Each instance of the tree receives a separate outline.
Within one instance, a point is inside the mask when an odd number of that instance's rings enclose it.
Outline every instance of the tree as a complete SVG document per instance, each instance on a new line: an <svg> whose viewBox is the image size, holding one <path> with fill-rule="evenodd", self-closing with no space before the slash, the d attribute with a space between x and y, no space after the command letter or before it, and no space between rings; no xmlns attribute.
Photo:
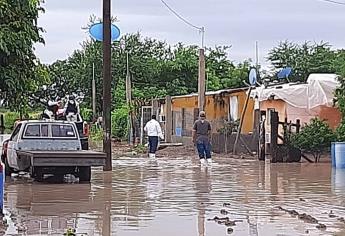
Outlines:
<svg viewBox="0 0 345 236"><path fill-rule="evenodd" d="M332 130L326 122L321 120L317 118L313 118L310 123L305 126L301 131L301 132L296 134L292 136L292 142L291 140L292 145L308 153L311 153L314 157L316 162L318 162L323 152L330 147L331 142L335 140L335 136Z"/></svg>
<svg viewBox="0 0 345 236"><path fill-rule="evenodd" d="M307 78L310 73L332 73L336 72L334 66L334 62L336 55L335 51L331 50L331 46L327 43L323 42L313 44L306 42L300 45L296 43L293 43L288 41L284 41L279 43L279 45L275 47L269 52L268 59L276 70L279 70L285 67L293 67L293 73L290 78L293 81L300 81L305 82Z"/></svg>
<svg viewBox="0 0 345 236"><path fill-rule="evenodd" d="M47 74L44 67L39 65L39 62L35 56L33 47L34 43L44 43L42 36L43 29L37 26L38 13L43 11L39 0L14 1L6 0L2 0L0 3L0 87L0 98L10 107L18 111L24 111L28 103L28 96L31 92L36 90L42 82L47 82Z"/></svg>
<svg viewBox="0 0 345 236"><path fill-rule="evenodd" d="M143 38L139 33L124 35L119 41L124 43L114 42L112 46L112 88L113 108L122 107L125 103L126 54L129 53L129 65L132 81L133 93L133 97L137 99L146 99L192 93L197 91L198 77L198 46L186 46L181 43L174 46L170 46L165 42L150 38ZM91 91L92 69L92 64L95 64L95 76L97 88L97 110L101 112L102 100L102 47L101 43L91 40L87 40L82 43L82 50L77 50L66 60L62 61L58 61L49 66L49 71L51 83L57 86L55 90L62 91L62 93L69 93L77 90L83 92L85 96L84 106L90 107L92 95ZM226 51L229 47L217 47L215 48L208 48L206 54L208 90L212 90L238 87L243 86L242 81L248 77L249 61L236 65L229 60Z"/></svg>

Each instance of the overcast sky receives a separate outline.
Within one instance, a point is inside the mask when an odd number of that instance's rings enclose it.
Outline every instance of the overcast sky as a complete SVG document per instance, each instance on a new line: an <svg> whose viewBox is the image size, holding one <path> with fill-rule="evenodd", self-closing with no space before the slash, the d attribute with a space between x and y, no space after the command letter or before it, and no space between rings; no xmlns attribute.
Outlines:
<svg viewBox="0 0 345 236"><path fill-rule="evenodd" d="M206 46L225 45L233 45L229 53L229 58L237 62L250 58L255 58L255 41L259 41L259 51L260 63L265 64L265 58L269 49L277 45L279 41L288 40L299 42L307 41L328 41L336 48L345 48L345 5L337 5L318 0L165 0L168 4L192 23L206 28L205 39ZM102 17L102 0L46 0L44 5L46 12L40 16L39 23L46 31L44 37L46 42L45 46L36 44L36 52L43 63L51 63L58 59L64 59L76 49L80 47L80 43L89 36L82 27L87 25L90 14ZM198 32L178 19L158 0L112 0L112 15L117 16L119 20L117 24L121 30L122 34L140 31L143 35L166 41L171 44L182 42L186 44L200 44L201 38Z"/></svg>

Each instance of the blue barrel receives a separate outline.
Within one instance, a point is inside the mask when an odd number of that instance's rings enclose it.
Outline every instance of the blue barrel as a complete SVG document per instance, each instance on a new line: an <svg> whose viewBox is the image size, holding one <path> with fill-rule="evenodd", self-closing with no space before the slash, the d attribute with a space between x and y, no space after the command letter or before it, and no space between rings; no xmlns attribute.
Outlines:
<svg viewBox="0 0 345 236"><path fill-rule="evenodd" d="M334 166L337 168L345 169L345 142L335 142L334 145Z"/></svg>
<svg viewBox="0 0 345 236"><path fill-rule="evenodd" d="M335 142L332 142L331 145L331 159L332 167L335 167Z"/></svg>

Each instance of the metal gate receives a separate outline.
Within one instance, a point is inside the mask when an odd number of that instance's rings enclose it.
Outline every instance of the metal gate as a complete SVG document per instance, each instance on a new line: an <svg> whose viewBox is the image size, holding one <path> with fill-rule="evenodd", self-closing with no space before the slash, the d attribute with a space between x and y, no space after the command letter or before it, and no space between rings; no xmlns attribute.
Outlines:
<svg viewBox="0 0 345 236"><path fill-rule="evenodd" d="M144 140L146 140L147 136L145 132L144 131L144 127L147 122L151 120L152 112L152 106L143 106L141 109L141 126L140 139L140 143L143 144L144 144Z"/></svg>

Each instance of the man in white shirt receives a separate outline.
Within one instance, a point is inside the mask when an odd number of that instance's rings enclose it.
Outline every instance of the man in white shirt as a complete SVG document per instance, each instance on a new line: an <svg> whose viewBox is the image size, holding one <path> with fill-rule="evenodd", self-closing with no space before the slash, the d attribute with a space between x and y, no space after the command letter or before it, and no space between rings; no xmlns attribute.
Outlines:
<svg viewBox="0 0 345 236"><path fill-rule="evenodd" d="M162 133L161 127L159 123L156 119L156 115L152 115L152 119L148 122L147 123L144 128L144 131L147 132L149 140L149 157L154 158L155 158L155 154L157 150L159 138L164 139L164 137Z"/></svg>

